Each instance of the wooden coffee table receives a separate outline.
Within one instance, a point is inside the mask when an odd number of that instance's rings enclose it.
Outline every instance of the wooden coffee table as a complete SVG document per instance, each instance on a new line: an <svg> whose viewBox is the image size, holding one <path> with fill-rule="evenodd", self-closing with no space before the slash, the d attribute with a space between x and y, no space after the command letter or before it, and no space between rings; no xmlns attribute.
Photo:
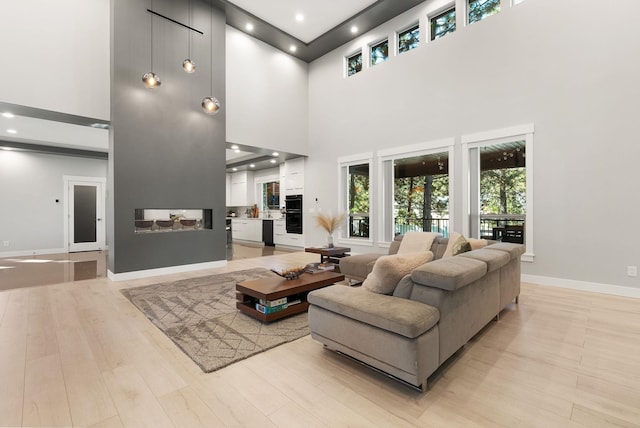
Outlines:
<svg viewBox="0 0 640 428"><path fill-rule="evenodd" d="M237 309L250 316L264 322L269 322L306 311L309 305L306 297L309 292L335 283L344 280L344 275L330 271L314 273L303 273L298 279L288 280L277 276L240 282L236 286ZM267 301L274 301L285 297L290 301L301 301L280 311L266 314L256 310L256 305L260 300Z"/></svg>

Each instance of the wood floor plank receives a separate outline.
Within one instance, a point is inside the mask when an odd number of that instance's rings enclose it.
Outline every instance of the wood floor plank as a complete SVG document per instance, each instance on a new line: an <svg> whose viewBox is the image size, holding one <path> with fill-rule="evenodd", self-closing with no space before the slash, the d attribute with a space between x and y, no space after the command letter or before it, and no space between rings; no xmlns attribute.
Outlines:
<svg viewBox="0 0 640 428"><path fill-rule="evenodd" d="M138 428L143 427L155 428L170 427L174 426L171 420L167 415L159 402L145 383L135 367L131 366L122 366L113 370L103 373L104 379L108 389L118 410L119 415L124 427Z"/></svg>
<svg viewBox="0 0 640 428"><path fill-rule="evenodd" d="M0 326L0 426L21 426L24 394L25 368L27 341L27 321L28 317L27 294L17 290L7 292L6 306Z"/></svg>
<svg viewBox="0 0 640 428"><path fill-rule="evenodd" d="M60 427L71 426L72 422L60 359L58 353L39 358L28 360L26 366L23 419L23 424L27 426L43 426Z"/></svg>
<svg viewBox="0 0 640 428"><path fill-rule="evenodd" d="M194 428L200 427L205 428L211 427L224 426L223 421L215 415L215 413L205 404L197 393L192 388L188 387L168 394L159 398L159 401L167 414L176 426L180 426Z"/></svg>

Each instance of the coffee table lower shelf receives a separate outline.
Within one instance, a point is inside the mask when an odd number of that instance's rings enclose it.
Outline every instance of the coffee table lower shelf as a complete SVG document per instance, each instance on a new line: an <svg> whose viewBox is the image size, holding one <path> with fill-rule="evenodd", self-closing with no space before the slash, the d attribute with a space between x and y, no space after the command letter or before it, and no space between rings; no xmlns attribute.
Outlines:
<svg viewBox="0 0 640 428"><path fill-rule="evenodd" d="M237 301L236 306L238 310L246 314L263 322L270 322L289 316L307 311L309 304L308 302L301 302L285 309L280 311L267 314L261 312L252 307L253 302L243 302Z"/></svg>

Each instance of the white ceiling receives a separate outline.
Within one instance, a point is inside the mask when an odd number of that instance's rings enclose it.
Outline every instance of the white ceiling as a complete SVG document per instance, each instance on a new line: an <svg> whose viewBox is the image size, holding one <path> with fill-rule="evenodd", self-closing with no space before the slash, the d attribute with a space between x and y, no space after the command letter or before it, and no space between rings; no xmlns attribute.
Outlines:
<svg viewBox="0 0 640 428"><path fill-rule="evenodd" d="M229 0L230 2L274 26L304 42L309 43L346 20L352 17L376 2L376 0L272 0L265 1L247 0ZM304 20L300 22L296 20L296 14L303 14Z"/></svg>

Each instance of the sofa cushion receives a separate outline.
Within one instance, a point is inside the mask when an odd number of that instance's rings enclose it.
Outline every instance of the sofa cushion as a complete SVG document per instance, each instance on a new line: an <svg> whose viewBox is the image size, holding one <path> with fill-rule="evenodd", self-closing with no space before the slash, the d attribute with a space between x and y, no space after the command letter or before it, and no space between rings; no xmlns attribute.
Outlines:
<svg viewBox="0 0 640 428"><path fill-rule="evenodd" d="M458 256L458 257L443 258L423 265L413 270L411 274L412 280L417 283L438 288L452 291L465 286L480 278L486 274L487 270L487 264L481 261Z"/></svg>
<svg viewBox="0 0 640 428"><path fill-rule="evenodd" d="M432 243L436 237L440 236L439 234L430 232L424 232L410 231L405 234L400 244L397 254L424 252L430 251Z"/></svg>
<svg viewBox="0 0 640 428"><path fill-rule="evenodd" d="M371 273L367 276L362 285L364 289L377 293L386 294L392 294L399 281L417 267L432 260L433 256L433 252L428 251L420 252L382 256L377 259L374 265Z"/></svg>
<svg viewBox="0 0 640 428"><path fill-rule="evenodd" d="M391 243L388 251L388 255L397 254L398 251L402 241L403 235L397 235Z"/></svg>
<svg viewBox="0 0 640 428"><path fill-rule="evenodd" d="M487 265L487 271L491 272L505 265L509 262L510 258L509 253L502 251L492 251L488 249L482 249L468 252L459 255L459 257L466 257L485 262Z"/></svg>
<svg viewBox="0 0 640 428"><path fill-rule="evenodd" d="M316 290L308 294L308 300L311 304L373 326L410 338L415 338L432 328L438 321L440 315L438 309L422 303L406 299L395 298L375 293L371 293L361 288L355 288L342 285L334 285Z"/></svg>
<svg viewBox="0 0 640 428"><path fill-rule="evenodd" d="M469 243L471 247L471 250L475 250L480 249L486 247L489 243L489 241L485 239L466 238L466 239Z"/></svg>
<svg viewBox="0 0 640 428"><path fill-rule="evenodd" d="M471 246L462 234L456 232L452 232L449 237L448 244L446 249L442 257L445 258L451 257L471 250Z"/></svg>
<svg viewBox="0 0 640 428"><path fill-rule="evenodd" d="M354 255L347 257L341 258L339 265L341 274L342 273L349 277L352 277L362 279L366 278L373 268L375 262L382 254L372 253Z"/></svg>
<svg viewBox="0 0 640 428"><path fill-rule="evenodd" d="M518 258L525 252L525 246L521 244L509 243L503 243L501 242L488 246L487 249L503 251L509 253L511 259Z"/></svg>
<svg viewBox="0 0 640 428"><path fill-rule="evenodd" d="M431 250L434 254L434 260L441 259L447 247L449 239L447 238L441 237L437 237L432 244Z"/></svg>

